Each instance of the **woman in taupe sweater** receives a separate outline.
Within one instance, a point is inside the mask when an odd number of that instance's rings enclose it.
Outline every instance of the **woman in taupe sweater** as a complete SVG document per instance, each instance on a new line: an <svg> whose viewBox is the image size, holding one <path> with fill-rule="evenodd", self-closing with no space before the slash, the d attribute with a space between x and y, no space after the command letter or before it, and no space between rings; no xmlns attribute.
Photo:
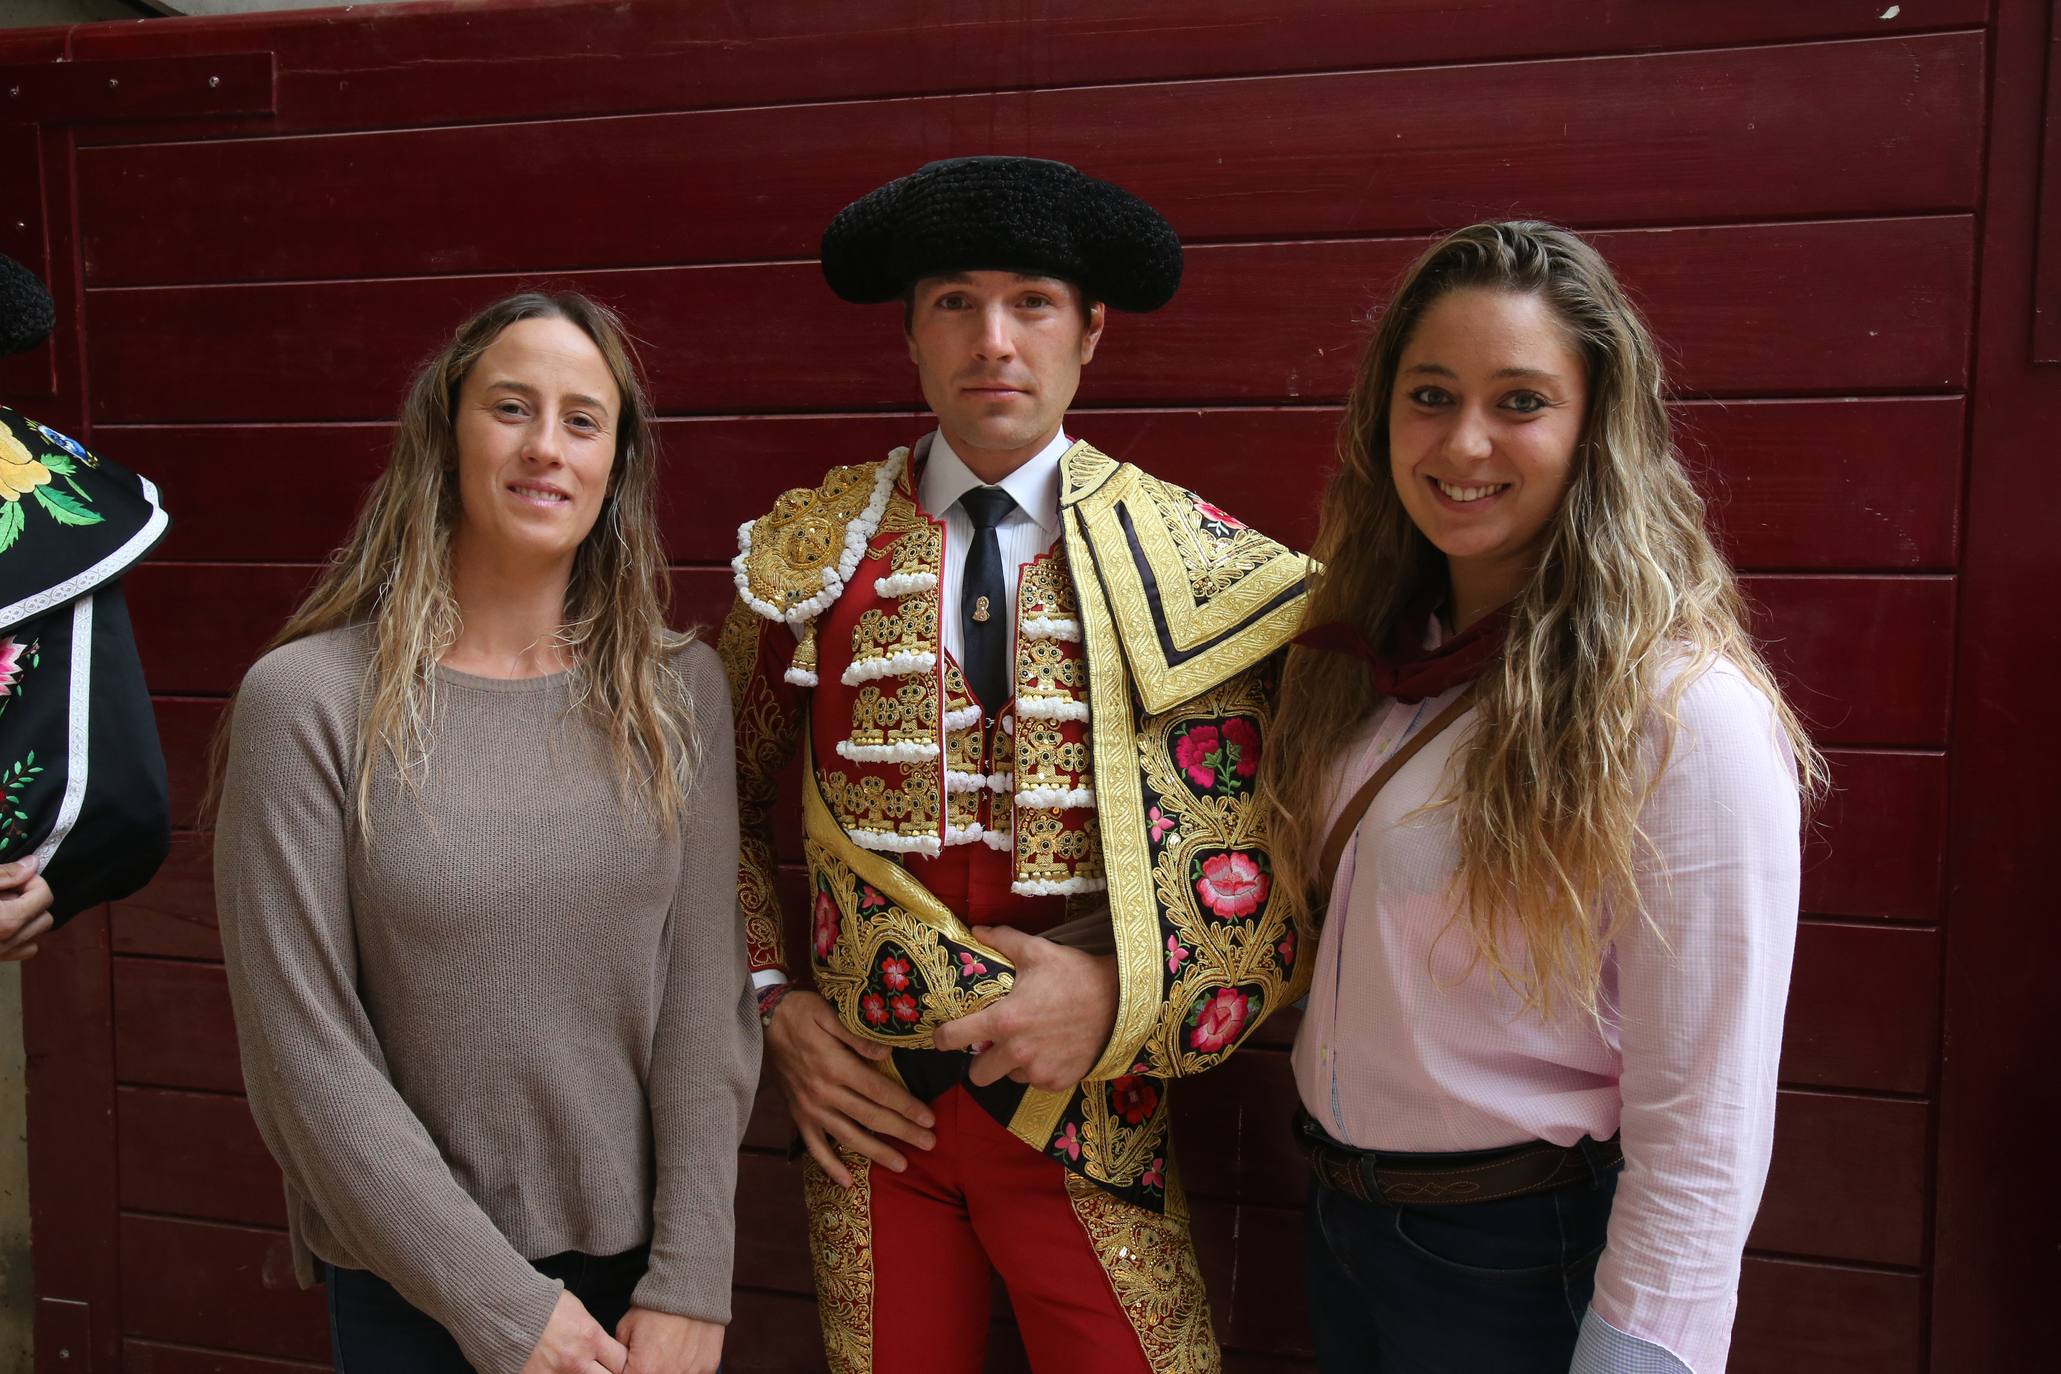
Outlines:
<svg viewBox="0 0 2061 1374"><path fill-rule="evenodd" d="M652 420L618 320L582 296L517 295L473 318L416 377L392 452L347 545L239 691L226 734L215 860L220 918L252 1112L284 1173L300 1280L328 1282L336 1368L346 1374L477 1369L492 1374L700 1374L716 1368L729 1309L736 1154L756 1082L760 1044L735 906L737 842L730 706L715 654L665 629L665 567L652 512Z"/></svg>

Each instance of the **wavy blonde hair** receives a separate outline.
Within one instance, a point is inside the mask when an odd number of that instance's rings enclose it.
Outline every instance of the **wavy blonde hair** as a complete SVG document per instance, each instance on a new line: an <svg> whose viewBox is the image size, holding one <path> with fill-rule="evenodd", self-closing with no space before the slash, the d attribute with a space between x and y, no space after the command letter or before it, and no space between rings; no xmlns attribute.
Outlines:
<svg viewBox="0 0 2061 1374"><path fill-rule="evenodd" d="M1512 605L1506 652L1477 687L1478 726L1455 760L1456 786L1437 806L1451 810L1461 862L1454 879L1455 920L1471 934L1476 957L1544 1015L1564 998L1596 1014L1604 952L1627 920L1644 918L1635 877L1645 844L1638 815L1674 744L1681 693L1721 655L1766 695L1796 759L1806 802L1823 787L1824 764L1748 636L1737 580L1707 534L1704 507L1673 447L1660 358L1653 339L1601 256L1577 235L1547 223L1515 221L1480 223L1445 236L1406 271L1364 354L1340 425L1340 464L1324 497L1306 625L1343 621L1379 646L1396 618L1445 589L1446 561L1407 516L1390 469L1390 408L1403 352L1430 305L1453 291L1483 289L1536 295L1552 309L1585 365L1590 399L1566 495L1542 535L1538 564ZM1337 748L1379 703L1364 664L1351 657L1296 646L1288 655L1276 718L1285 721L1264 762L1264 791L1276 813L1275 863L1281 892L1304 901L1331 875L1317 873ZM1658 716L1662 749L1657 760L1643 757L1648 722Z"/></svg>
<svg viewBox="0 0 2061 1374"><path fill-rule="evenodd" d="M415 374L395 430L390 460L372 485L347 542L337 550L312 591L267 649L347 625L369 625L373 643L362 705L354 799L359 833L369 841L374 780L390 767L412 789L430 766L429 732L438 699L435 666L458 638L462 618L451 587L452 542L460 514L455 416L459 391L481 356L512 324L531 319L564 319L584 332L601 353L621 398L613 466L595 525L575 552L558 641L570 657L574 710L586 713L607 732L621 796L637 799L669 834L678 830L683 780L697 755L692 710L672 658L692 637L668 629L670 586L654 506L657 453L653 416L628 334L615 311L579 293L524 292L499 300L469 319ZM218 791L233 703L215 740L211 774Z"/></svg>

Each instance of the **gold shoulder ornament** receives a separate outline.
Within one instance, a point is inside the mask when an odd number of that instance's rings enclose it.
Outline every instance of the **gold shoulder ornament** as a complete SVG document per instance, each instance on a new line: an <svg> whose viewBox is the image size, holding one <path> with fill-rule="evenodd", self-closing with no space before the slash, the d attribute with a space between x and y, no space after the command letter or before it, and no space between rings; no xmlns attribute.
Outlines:
<svg viewBox="0 0 2061 1374"><path fill-rule="evenodd" d="M889 496L908 462L909 449L899 447L882 462L833 467L816 488L796 488L781 495L770 512L739 527L739 552L732 561L733 577L741 598L760 616L799 627L813 620L837 601L858 565L885 512Z"/></svg>

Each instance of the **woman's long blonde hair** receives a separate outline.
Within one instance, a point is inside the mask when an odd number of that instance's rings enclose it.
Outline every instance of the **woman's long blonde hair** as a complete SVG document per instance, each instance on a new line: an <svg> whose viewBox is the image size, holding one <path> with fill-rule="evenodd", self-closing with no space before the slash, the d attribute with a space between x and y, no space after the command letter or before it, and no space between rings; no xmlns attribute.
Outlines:
<svg viewBox="0 0 2061 1374"><path fill-rule="evenodd" d="M678 828L683 779L695 755L695 721L672 658L692 637L667 628L670 587L654 506L657 453L653 417L627 331L613 310L581 294L525 292L499 300L468 320L416 373L397 424L389 462L372 486L349 538L267 650L339 627L366 623L373 637L361 712L354 797L359 832L369 840L374 780L390 770L412 788L429 766L429 740L437 693L436 665L458 637L462 618L452 590L452 543L460 513L455 422L459 391L480 357L509 326L528 319L562 319L579 328L598 348L621 395L613 467L596 523L575 553L559 640L571 661L574 708L585 712L608 732L620 796L637 800L669 834ZM219 786L232 703L214 744L212 775Z"/></svg>
<svg viewBox="0 0 2061 1374"><path fill-rule="evenodd" d="M1680 693L1720 655L1767 695L1796 759L1806 800L1823 786L1824 765L1749 638L1737 582L1706 531L1704 505L1673 450L1660 359L1652 338L1601 256L1577 235L1550 224L1518 221L1475 224L1441 239L1407 270L1363 357L1340 428L1340 464L1325 493L1305 625L1342 622L1381 646L1396 618L1445 590L1446 562L1407 516L1390 470L1389 413L1403 351L1430 305L1455 290L1483 289L1531 294L1549 304L1585 363L1590 401L1566 496L1542 536L1539 564L1513 603L1506 652L1478 686L1478 725L1455 761L1457 787L1439 805L1450 808L1461 858L1452 897L1479 959L1544 1014L1566 997L1593 1015L1598 1009L1603 952L1627 919L1644 919L1635 882L1644 842L1638 816L1674 738ZM1275 811L1276 889L1298 900L1331 875L1317 873L1337 748L1378 705L1366 666L1352 657L1297 646L1288 656L1276 719L1283 722L1264 762L1265 791ZM1662 725L1660 758L1644 756L1653 714Z"/></svg>

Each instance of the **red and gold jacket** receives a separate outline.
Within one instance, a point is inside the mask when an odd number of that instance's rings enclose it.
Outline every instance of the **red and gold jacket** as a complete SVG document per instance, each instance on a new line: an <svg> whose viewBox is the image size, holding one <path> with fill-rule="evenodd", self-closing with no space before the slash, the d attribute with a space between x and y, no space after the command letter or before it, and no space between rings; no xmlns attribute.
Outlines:
<svg viewBox="0 0 2061 1374"><path fill-rule="evenodd" d="M1011 988L1010 964L971 936L976 923L1092 931L1117 957L1121 994L1113 1035L1084 1083L1053 1094L1008 1081L967 1091L1017 1136L1113 1193L1157 1210L1169 1206L1166 1079L1213 1068L1266 1017L1306 991L1315 931L1274 894L1262 818L1253 796L1280 652L1300 620L1307 561L1192 494L1077 442L1061 457L1061 541L1019 571L1014 699L988 724L939 638L944 523L921 509L909 451L831 471L819 487L786 492L770 513L740 528L736 601L720 636L735 708L744 850L739 889L754 970L785 968L771 823L778 778L797 749L808 749L802 799L814 983L854 1032L893 1046L892 1071L926 1100L964 1080L968 1057L930 1049L936 1026L986 1006Z"/></svg>

